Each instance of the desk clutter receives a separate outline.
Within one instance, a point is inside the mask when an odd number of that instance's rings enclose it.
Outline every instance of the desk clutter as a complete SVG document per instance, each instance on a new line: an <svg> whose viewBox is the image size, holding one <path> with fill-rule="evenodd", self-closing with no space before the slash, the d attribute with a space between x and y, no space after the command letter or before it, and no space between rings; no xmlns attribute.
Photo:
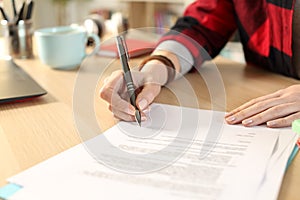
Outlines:
<svg viewBox="0 0 300 200"><path fill-rule="evenodd" d="M36 43L39 56L41 62L55 69L68 70L78 68L85 57L96 54L98 51L100 44L100 38L95 34L91 33L87 33L83 26L76 25L69 26L60 26L40 29L36 30L34 34L36 39ZM91 53L86 53L87 43L88 38L92 38L95 44Z"/></svg>
<svg viewBox="0 0 300 200"><path fill-rule="evenodd" d="M0 104L4 103L8 103L17 102L33 99L34 97L38 97L46 94L47 92L36 82L21 68L10 58L6 59L2 58L0 61Z"/></svg>
<svg viewBox="0 0 300 200"><path fill-rule="evenodd" d="M31 20L34 6L34 1L30 0L29 2L25 1L23 2L21 7L20 10L17 10L17 6L15 0L11 0L12 3L13 15L14 13L13 17L9 16L4 8L0 6L0 9L3 19L9 22L9 23L13 23L17 25L22 20Z"/></svg>
<svg viewBox="0 0 300 200"><path fill-rule="evenodd" d="M21 6L20 10L17 10L15 0L12 0L13 16L8 16L8 15L4 8L0 7L1 14L3 19L5 19L1 21L1 28L4 35L4 46L6 53L14 58L32 58L33 56L32 35L33 37L33 27L31 19L33 11L34 6L34 2L32 0L28 2L24 1Z"/></svg>

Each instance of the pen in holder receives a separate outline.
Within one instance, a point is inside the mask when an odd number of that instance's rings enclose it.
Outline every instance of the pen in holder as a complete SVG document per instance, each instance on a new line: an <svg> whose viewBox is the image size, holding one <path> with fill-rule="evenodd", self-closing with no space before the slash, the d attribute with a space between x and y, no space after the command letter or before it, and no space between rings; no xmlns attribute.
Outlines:
<svg viewBox="0 0 300 200"><path fill-rule="evenodd" d="M32 40L33 32L32 21L30 20L21 20L17 22L19 23L9 22L5 20L1 20L1 26L4 37L4 47L7 54L8 55L14 58L19 58L24 59L33 57Z"/></svg>

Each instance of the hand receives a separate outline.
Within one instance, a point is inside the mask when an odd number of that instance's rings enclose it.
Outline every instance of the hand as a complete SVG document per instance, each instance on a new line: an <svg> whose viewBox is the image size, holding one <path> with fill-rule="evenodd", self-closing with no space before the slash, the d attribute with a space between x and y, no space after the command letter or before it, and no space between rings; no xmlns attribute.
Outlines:
<svg viewBox="0 0 300 200"><path fill-rule="evenodd" d="M274 128L291 126L293 121L300 118L300 84L298 85L294 85L271 94L260 97L252 100L248 102L228 113L225 117L227 123L232 124L242 123L243 125L248 127L262 124L266 123L268 127Z"/></svg>
<svg viewBox="0 0 300 200"><path fill-rule="evenodd" d="M147 63L144 67L145 69L148 65L148 71L143 72L131 70L133 81L136 88L138 88L139 93L138 94L136 100L137 105L142 115L142 120L146 120L145 114L143 113L149 106L153 101L156 96L160 93L161 87L167 79L167 72L164 66L158 61L153 60ZM105 79L104 84L100 91L100 97L109 103L109 108L113 113L116 118L126 121L135 121L135 108L130 103L124 78L123 77L123 71L119 70L112 73L112 75Z"/></svg>

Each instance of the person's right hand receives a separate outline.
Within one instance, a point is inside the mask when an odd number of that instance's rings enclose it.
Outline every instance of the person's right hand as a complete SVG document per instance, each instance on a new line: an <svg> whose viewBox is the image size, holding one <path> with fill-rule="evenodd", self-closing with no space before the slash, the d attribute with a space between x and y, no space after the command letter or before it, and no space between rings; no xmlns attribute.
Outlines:
<svg viewBox="0 0 300 200"><path fill-rule="evenodd" d="M137 94L136 103L142 115L142 120L146 120L145 113L144 115L143 111L147 110L149 106L160 92L162 84L163 86L167 79L167 71L164 65L158 61L154 60L148 62L148 63L143 67L149 69L142 72L140 71L131 70L133 80L134 84L137 89ZM123 71L120 70L113 72L110 76L105 79L104 84L100 91L100 97L105 100L109 104L109 108L113 113L116 118L127 121L135 121L135 108L130 103L125 82L123 75Z"/></svg>

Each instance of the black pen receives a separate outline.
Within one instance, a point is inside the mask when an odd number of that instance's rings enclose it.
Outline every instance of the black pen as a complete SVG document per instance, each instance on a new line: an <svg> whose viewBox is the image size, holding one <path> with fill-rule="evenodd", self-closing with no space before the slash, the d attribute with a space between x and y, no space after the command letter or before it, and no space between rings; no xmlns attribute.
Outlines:
<svg viewBox="0 0 300 200"><path fill-rule="evenodd" d="M31 1L30 2L28 5L26 16L25 18L26 20L31 19L32 12L33 10L34 3L35 2Z"/></svg>
<svg viewBox="0 0 300 200"><path fill-rule="evenodd" d="M133 83L132 77L128 63L128 60L129 58L127 50L125 40L124 42L123 36L117 36L116 39L118 51L124 73L124 77L126 84L128 92L130 98L130 102L135 108L135 118L140 127L141 125L141 115L139 110L136 104L136 100L135 87Z"/></svg>
<svg viewBox="0 0 300 200"><path fill-rule="evenodd" d="M9 21L9 19L7 15L2 7L0 7L0 10L4 20Z"/></svg>
<svg viewBox="0 0 300 200"><path fill-rule="evenodd" d="M25 2L23 2L22 6L18 14L17 13L16 25L18 25L19 21L22 20L23 20L23 14L25 7Z"/></svg>
<svg viewBox="0 0 300 200"><path fill-rule="evenodd" d="M12 1L12 5L13 11L15 18L17 16L17 12L15 0L10 0Z"/></svg>

